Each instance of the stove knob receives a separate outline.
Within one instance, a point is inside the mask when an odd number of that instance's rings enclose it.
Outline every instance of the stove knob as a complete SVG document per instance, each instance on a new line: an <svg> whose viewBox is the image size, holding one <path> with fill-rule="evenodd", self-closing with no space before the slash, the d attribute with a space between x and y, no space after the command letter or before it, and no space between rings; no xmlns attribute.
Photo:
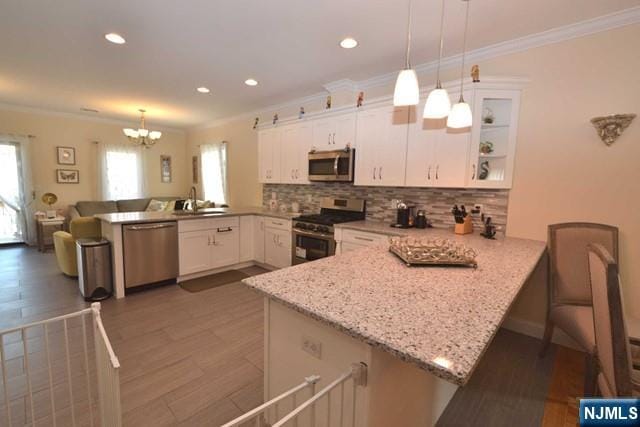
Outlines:
<svg viewBox="0 0 640 427"><path fill-rule="evenodd" d="M329 230L329 228L325 226L319 226L315 229L318 231L323 233L327 233Z"/></svg>
<svg viewBox="0 0 640 427"><path fill-rule="evenodd" d="M309 230L312 231L317 229L317 227L316 226L312 224L308 224L306 227L308 231Z"/></svg>
<svg viewBox="0 0 640 427"><path fill-rule="evenodd" d="M295 228L304 229L306 229L307 228L306 224L303 223L299 223L299 222L295 224Z"/></svg>

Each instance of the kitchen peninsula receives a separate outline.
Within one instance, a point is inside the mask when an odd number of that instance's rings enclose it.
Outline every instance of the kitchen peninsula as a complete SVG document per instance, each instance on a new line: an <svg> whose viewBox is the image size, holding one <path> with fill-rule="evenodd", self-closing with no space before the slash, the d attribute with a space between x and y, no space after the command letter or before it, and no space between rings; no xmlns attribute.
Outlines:
<svg viewBox="0 0 640 427"><path fill-rule="evenodd" d="M539 241L511 238L487 240L475 235L455 236L449 230L410 231L412 235L448 238L477 250L478 268L409 267L389 252L387 243L380 243L339 255L246 279L242 282L265 296L265 400L270 399L311 374L318 374L323 378L322 387L342 373L352 362L364 362L368 367L368 383L356 399L357 426L421 426L434 424L459 386L463 386L469 379L516 297L544 254L545 244ZM364 221L337 225L336 229L380 232L380 226ZM313 343L314 352L305 351Z"/></svg>
<svg viewBox="0 0 640 427"><path fill-rule="evenodd" d="M102 236L111 243L114 296L119 299L125 297L127 288L158 281L159 277L149 273L173 263L172 271L166 274L167 282L175 280L179 282L231 269L241 268L256 264L268 268L281 268L291 265L291 219L299 214L277 212L257 207L232 209L226 208L202 210L197 213L151 212L129 212L94 215L101 221ZM127 236L137 235L134 242L127 243ZM134 268L136 277L130 277ZM132 268L126 269L127 261ZM166 233L157 238L157 233ZM150 278L146 281L145 274Z"/></svg>

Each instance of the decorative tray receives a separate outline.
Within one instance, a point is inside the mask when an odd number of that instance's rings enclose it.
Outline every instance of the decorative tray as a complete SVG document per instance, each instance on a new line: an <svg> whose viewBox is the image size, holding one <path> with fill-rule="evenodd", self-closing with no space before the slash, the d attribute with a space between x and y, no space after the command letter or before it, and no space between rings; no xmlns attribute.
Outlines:
<svg viewBox="0 0 640 427"><path fill-rule="evenodd" d="M399 257L407 266L418 265L447 266L466 266L476 268L477 264L476 258L477 254L475 250L445 239L431 239L425 240L409 237L389 237L390 242L389 251Z"/></svg>

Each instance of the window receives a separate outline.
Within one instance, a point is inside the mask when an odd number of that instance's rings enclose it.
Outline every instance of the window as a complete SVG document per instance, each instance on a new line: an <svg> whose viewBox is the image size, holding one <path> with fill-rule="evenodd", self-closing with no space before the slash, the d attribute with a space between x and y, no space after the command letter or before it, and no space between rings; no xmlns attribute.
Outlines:
<svg viewBox="0 0 640 427"><path fill-rule="evenodd" d="M227 167L226 142L205 144L200 147L201 154L202 176L204 199L212 201L217 205L227 204L227 176L226 178Z"/></svg>
<svg viewBox="0 0 640 427"><path fill-rule="evenodd" d="M102 180L102 197L106 200L118 200L139 198L143 196L143 180L142 155L141 148L132 146L116 145L106 145L101 148Z"/></svg>

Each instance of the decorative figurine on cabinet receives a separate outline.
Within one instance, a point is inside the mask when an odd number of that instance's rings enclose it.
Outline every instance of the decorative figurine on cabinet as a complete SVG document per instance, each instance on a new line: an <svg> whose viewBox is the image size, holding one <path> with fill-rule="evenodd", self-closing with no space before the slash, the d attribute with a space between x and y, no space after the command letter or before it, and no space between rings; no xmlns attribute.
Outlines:
<svg viewBox="0 0 640 427"><path fill-rule="evenodd" d="M259 122L259 117L256 117L254 121L253 128L254 130L257 129Z"/></svg>
<svg viewBox="0 0 640 427"><path fill-rule="evenodd" d="M362 107L364 99L364 92L362 91L360 91L357 98L357 108Z"/></svg>
<svg viewBox="0 0 640 427"><path fill-rule="evenodd" d="M275 115L274 113L272 124L275 125L279 119L279 117L277 113Z"/></svg>
<svg viewBox="0 0 640 427"><path fill-rule="evenodd" d="M483 123L488 124L493 124L495 120L495 116L492 109L491 109L487 107L485 108L484 108L482 117Z"/></svg>
<svg viewBox="0 0 640 427"><path fill-rule="evenodd" d="M304 107L300 107L298 118L301 119L303 118L305 114L305 110Z"/></svg>
<svg viewBox="0 0 640 427"><path fill-rule="evenodd" d="M325 109L331 109L332 105L332 100L331 95L328 95L326 99L326 104Z"/></svg>
<svg viewBox="0 0 640 427"><path fill-rule="evenodd" d="M475 83L480 82L480 70L478 65L473 65L471 69L471 73L472 81Z"/></svg>
<svg viewBox="0 0 640 427"><path fill-rule="evenodd" d="M480 163L480 171L478 175L478 179L481 180L486 180L489 175L490 168L489 163L489 161L484 161Z"/></svg>

